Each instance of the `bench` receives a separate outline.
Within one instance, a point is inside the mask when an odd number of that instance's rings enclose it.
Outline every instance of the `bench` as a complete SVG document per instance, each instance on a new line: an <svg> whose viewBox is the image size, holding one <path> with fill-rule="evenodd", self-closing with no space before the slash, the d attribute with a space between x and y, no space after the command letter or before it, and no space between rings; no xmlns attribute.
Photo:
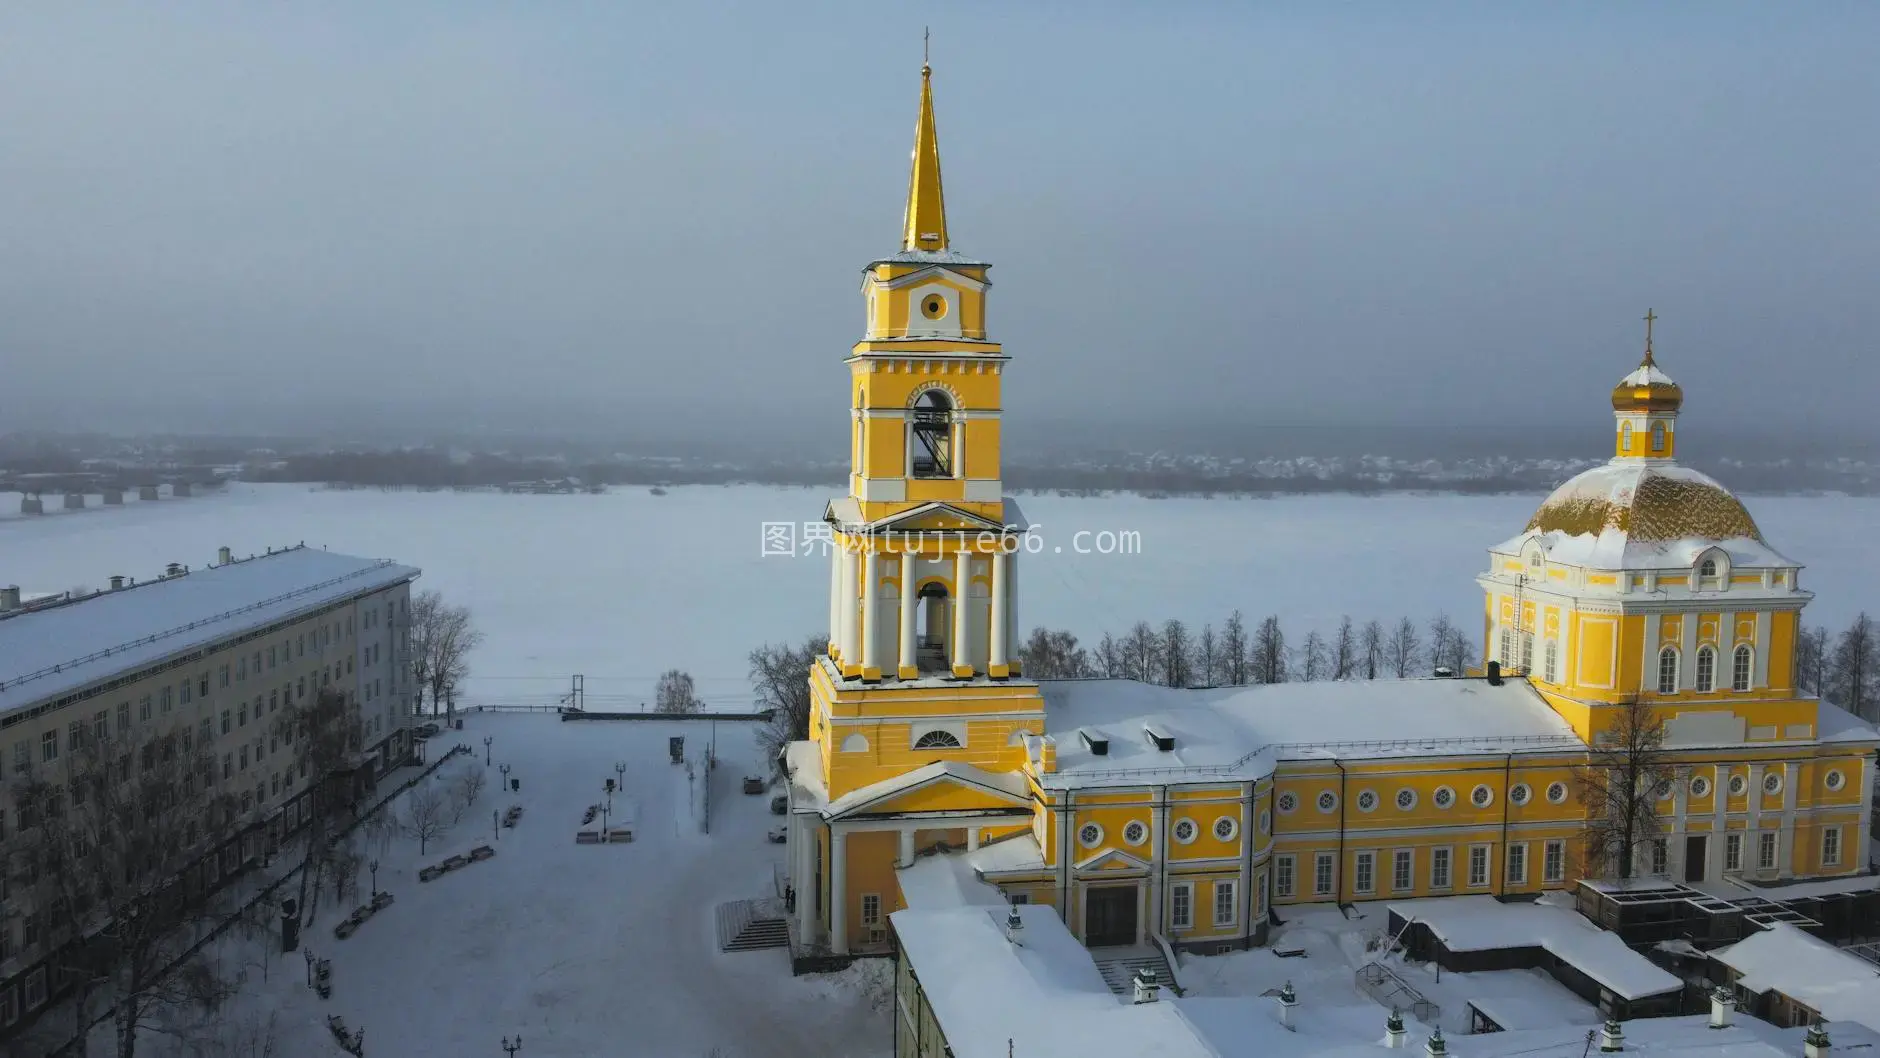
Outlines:
<svg viewBox="0 0 1880 1058"><path fill-rule="evenodd" d="M593 844L600 843L601 837L598 831L590 830L578 830L575 835L575 844Z"/></svg>

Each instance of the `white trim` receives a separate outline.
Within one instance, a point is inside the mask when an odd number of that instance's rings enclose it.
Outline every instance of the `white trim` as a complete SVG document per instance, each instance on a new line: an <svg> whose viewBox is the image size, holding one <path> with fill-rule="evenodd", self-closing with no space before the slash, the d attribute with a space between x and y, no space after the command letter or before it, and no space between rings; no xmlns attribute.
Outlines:
<svg viewBox="0 0 1880 1058"><path fill-rule="evenodd" d="M968 478L963 480L962 502L1000 502L1004 496L1002 479L974 479Z"/></svg>
<svg viewBox="0 0 1880 1058"><path fill-rule="evenodd" d="M857 477L855 488L856 498L866 502L906 502L906 479L901 477Z"/></svg>
<svg viewBox="0 0 1880 1058"><path fill-rule="evenodd" d="M1185 930L1192 930L1194 926L1194 881L1172 881L1168 889L1168 904L1169 926L1170 931ZM1176 898L1178 894L1186 898L1186 913L1185 920L1179 920L1175 914Z"/></svg>

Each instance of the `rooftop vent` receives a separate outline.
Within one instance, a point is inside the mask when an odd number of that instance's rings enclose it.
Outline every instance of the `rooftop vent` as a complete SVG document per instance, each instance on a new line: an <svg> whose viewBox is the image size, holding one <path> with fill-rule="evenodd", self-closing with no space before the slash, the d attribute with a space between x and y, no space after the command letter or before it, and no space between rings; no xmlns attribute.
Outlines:
<svg viewBox="0 0 1880 1058"><path fill-rule="evenodd" d="M1109 742L1107 738L1089 728L1081 728L1078 733L1080 738L1093 756L1107 756L1109 749Z"/></svg>
<svg viewBox="0 0 1880 1058"><path fill-rule="evenodd" d="M0 611L6 611L21 608L21 589L16 585L0 586Z"/></svg>
<svg viewBox="0 0 1880 1058"><path fill-rule="evenodd" d="M1151 745L1159 751L1166 752L1172 751L1176 745L1174 736L1161 727L1151 724L1145 724L1144 729L1145 736Z"/></svg>
<svg viewBox="0 0 1880 1058"><path fill-rule="evenodd" d="M230 547L224 546L218 549L217 560L217 565L229 565L232 561L232 553Z"/></svg>
<svg viewBox="0 0 1880 1058"><path fill-rule="evenodd" d="M1503 683L1500 661L1489 660L1486 667L1486 679L1488 684L1492 686L1499 686Z"/></svg>
<svg viewBox="0 0 1880 1058"><path fill-rule="evenodd" d="M165 572L165 576L180 576L186 572L186 567L179 563L172 562L167 565Z"/></svg>
<svg viewBox="0 0 1880 1058"><path fill-rule="evenodd" d="M110 590L116 591L122 590L125 586L125 577L121 575L113 575L109 578Z"/></svg>
<svg viewBox="0 0 1880 1058"><path fill-rule="evenodd" d="M1455 674L1454 670L1447 666L1437 666L1434 670L1434 676L1438 678L1453 678Z"/></svg>

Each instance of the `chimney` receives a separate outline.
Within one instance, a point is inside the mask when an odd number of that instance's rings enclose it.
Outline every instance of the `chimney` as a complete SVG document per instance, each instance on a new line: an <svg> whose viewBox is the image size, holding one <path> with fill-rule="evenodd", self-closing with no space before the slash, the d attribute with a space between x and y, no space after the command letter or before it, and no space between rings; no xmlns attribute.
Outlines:
<svg viewBox="0 0 1880 1058"><path fill-rule="evenodd" d="M1425 1051L1428 1058L1444 1058L1447 1054L1445 1041L1439 1027L1434 1029L1426 1042Z"/></svg>
<svg viewBox="0 0 1880 1058"><path fill-rule="evenodd" d="M1599 1048L1602 1053L1612 1053L1624 1051L1624 1036L1620 1023L1615 1019L1609 1018L1604 1021L1599 1034Z"/></svg>
<svg viewBox="0 0 1880 1058"><path fill-rule="evenodd" d="M1500 686L1503 681L1501 671L1501 662L1494 660L1489 660L1486 666L1486 678L1489 685L1494 686Z"/></svg>
<svg viewBox="0 0 1880 1058"><path fill-rule="evenodd" d="M1295 1031L1295 1010L1298 1002L1293 985L1288 979L1281 990L1278 997L1280 1005L1280 1019L1282 1026L1291 1031Z"/></svg>
<svg viewBox="0 0 1880 1058"><path fill-rule="evenodd" d="M232 553L230 547L224 546L218 549L217 560L217 565L229 565L232 561Z"/></svg>
<svg viewBox="0 0 1880 1058"><path fill-rule="evenodd" d="M21 589L16 585L0 586L0 612L19 609L21 605Z"/></svg>
<svg viewBox="0 0 1880 1058"><path fill-rule="evenodd" d="M1710 1012L1709 1027L1713 1029L1730 1028L1734 1006L1734 997L1728 989L1720 985L1712 990L1710 997Z"/></svg>
<svg viewBox="0 0 1880 1058"><path fill-rule="evenodd" d="M1017 905L1012 905L1009 909L1005 921L1005 931L1008 941L1017 946L1023 946L1021 939L1023 924Z"/></svg>
<svg viewBox="0 0 1880 1058"><path fill-rule="evenodd" d="M113 575L109 578L110 590L115 591L123 590L125 578L121 575Z"/></svg>
<svg viewBox="0 0 1880 1058"><path fill-rule="evenodd" d="M179 563L172 562L167 565L165 573L166 576L177 576L181 575L185 572L185 568Z"/></svg>
<svg viewBox="0 0 1880 1058"><path fill-rule="evenodd" d="M1829 1058L1831 1051L1831 1042L1824 1023L1818 1019L1809 1027L1804 1037L1804 1058Z"/></svg>
<svg viewBox="0 0 1880 1058"><path fill-rule="evenodd" d="M1144 967L1138 969L1133 976L1133 1004L1156 1003L1160 986L1157 974L1153 968ZM1818 1058L1811 1054L1808 1058Z"/></svg>
<svg viewBox="0 0 1880 1058"><path fill-rule="evenodd" d="M1040 737L1039 767L1042 772L1047 773L1057 772L1057 751L1055 738L1048 734Z"/></svg>
<svg viewBox="0 0 1880 1058"><path fill-rule="evenodd" d="M1405 1047L1407 1034L1399 1008L1393 1007L1387 1019L1386 1026L1387 1032L1385 1042L1386 1047L1390 1049L1401 1049Z"/></svg>

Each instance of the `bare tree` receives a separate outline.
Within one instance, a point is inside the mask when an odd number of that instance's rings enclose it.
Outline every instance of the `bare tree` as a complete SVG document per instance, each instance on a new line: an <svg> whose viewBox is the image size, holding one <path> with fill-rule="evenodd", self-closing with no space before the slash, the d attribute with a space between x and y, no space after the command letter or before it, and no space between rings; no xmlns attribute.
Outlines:
<svg viewBox="0 0 1880 1058"><path fill-rule="evenodd" d="M1574 780L1586 812L1585 839L1588 867L1614 871L1620 880L1635 877L1635 857L1643 842L1656 839L1661 830L1658 808L1660 798L1678 778L1672 761L1664 749L1665 730L1663 717L1642 701L1634 700L1618 707L1610 726L1595 738L1585 765L1575 767Z"/></svg>
<svg viewBox="0 0 1880 1058"><path fill-rule="evenodd" d="M1308 682L1326 679L1329 673L1329 657L1325 639L1314 629L1308 632L1297 652L1293 667L1295 677Z"/></svg>
<svg viewBox="0 0 1880 1058"><path fill-rule="evenodd" d="M1097 675L1109 678L1125 678L1128 673L1128 667L1123 646L1106 630L1095 649L1093 657L1093 667Z"/></svg>
<svg viewBox="0 0 1880 1058"><path fill-rule="evenodd" d="M1828 664L1826 682L1830 699L1843 708L1863 718L1873 717L1880 690L1880 638L1870 617L1863 611L1837 639Z"/></svg>
<svg viewBox="0 0 1880 1058"><path fill-rule="evenodd" d="M1203 684L1210 687L1217 686L1221 683L1221 669L1219 644L1212 623L1204 625L1196 639L1192 665L1195 677Z"/></svg>
<svg viewBox="0 0 1880 1058"><path fill-rule="evenodd" d="M1127 678L1150 683L1156 682L1162 646L1160 637L1148 622L1138 621L1131 629L1122 646L1126 670L1124 674Z"/></svg>
<svg viewBox="0 0 1880 1058"><path fill-rule="evenodd" d="M398 822L392 813L384 809L379 809L371 814L362 825L368 847L376 847L378 857L385 857L389 852L392 841L399 829Z"/></svg>
<svg viewBox="0 0 1880 1058"><path fill-rule="evenodd" d="M1409 617L1402 617L1387 639L1385 646L1386 661L1394 675L1401 679L1407 677L1417 670L1422 659L1422 641L1415 624Z"/></svg>
<svg viewBox="0 0 1880 1058"><path fill-rule="evenodd" d="M483 767L469 762L450 776L444 795L450 825L456 825L481 794L485 784L485 773Z"/></svg>
<svg viewBox="0 0 1880 1058"><path fill-rule="evenodd" d="M474 805L478 800L486 787L487 777L486 770L472 765L463 768L457 775L456 780L467 806Z"/></svg>
<svg viewBox="0 0 1880 1058"><path fill-rule="evenodd" d="M423 591L412 597L409 604L412 665L414 680L422 690L430 690L433 714L443 702L454 712L454 701L448 693L468 676L468 656L483 641L483 634L474 627L470 610L466 607L449 605L436 591Z"/></svg>
<svg viewBox="0 0 1880 1058"><path fill-rule="evenodd" d="M757 704L771 711L771 719L757 737L769 760L776 761L787 743L808 739L811 708L809 673L826 648L826 638L812 634L799 646L784 644L767 644L754 649L749 656L749 674Z"/></svg>
<svg viewBox="0 0 1880 1058"><path fill-rule="evenodd" d="M447 805L444 795L435 782L425 781L413 788L405 797L402 826L406 833L420 841L420 855L427 854L429 842L441 836L449 827L450 823L446 817Z"/></svg>
<svg viewBox="0 0 1880 1058"><path fill-rule="evenodd" d="M1220 648L1224 678L1218 682L1236 686L1247 684L1250 680L1248 661L1250 647L1242 613L1237 609L1229 617L1224 626Z"/></svg>
<svg viewBox="0 0 1880 1058"><path fill-rule="evenodd" d="M1019 652L1021 670L1025 676L1035 679L1063 679L1089 676L1091 665L1087 651L1079 646L1076 636L1067 630L1057 630L1035 627Z"/></svg>
<svg viewBox="0 0 1880 1058"><path fill-rule="evenodd" d="M1266 684L1285 682L1287 676L1287 656L1285 640L1277 615L1270 615L1261 621L1254 635L1249 655L1252 682Z"/></svg>
<svg viewBox="0 0 1880 1058"><path fill-rule="evenodd" d="M1826 659L1828 655L1828 630L1824 627L1818 626L1811 629L1802 629L1796 639L1794 679L1798 690L1819 696L1825 693L1826 679Z"/></svg>
<svg viewBox="0 0 1880 1058"><path fill-rule="evenodd" d="M1360 639L1359 669L1365 679L1376 679L1383 670L1385 651L1384 646L1385 638L1381 624L1374 619L1367 622L1362 629Z"/></svg>
<svg viewBox="0 0 1880 1058"><path fill-rule="evenodd" d="M663 714L691 714L703 711L703 704L697 695L693 678L689 673L678 669L670 669L660 675L656 684L655 695L655 712Z"/></svg>
<svg viewBox="0 0 1880 1058"><path fill-rule="evenodd" d="M1452 675L1459 675L1467 668L1468 654L1468 641L1459 628L1442 612L1429 621L1429 656L1432 669L1448 668Z"/></svg>
<svg viewBox="0 0 1880 1058"><path fill-rule="evenodd" d="M350 781L351 770L362 743L362 729L357 706L344 692L324 687L312 695L292 701L276 715L272 733L293 755L296 771L307 781L301 809L305 824L298 902L302 928L312 924L332 851L331 838L341 824L341 814L350 811L356 803L356 791Z"/></svg>
<svg viewBox="0 0 1880 1058"><path fill-rule="evenodd" d="M1161 661L1160 682L1169 687L1186 687L1191 680L1190 657L1192 642L1185 623L1178 619L1170 619L1164 623L1161 638Z"/></svg>
<svg viewBox="0 0 1880 1058"><path fill-rule="evenodd" d="M1336 680L1349 679L1355 672L1357 645L1351 618L1347 615L1342 617L1331 647L1331 660L1332 678Z"/></svg>
<svg viewBox="0 0 1880 1058"><path fill-rule="evenodd" d="M185 1039L189 1012L215 1008L232 994L233 986L202 958L183 961L194 927L211 916L208 877L199 867L240 824L237 800L220 788L214 757L180 731L134 742L79 729L83 734L57 764L18 776L14 789L18 828L7 848L18 885L14 900L36 906L49 947L65 946L61 961L87 983L78 1006L82 1016L90 990L101 988L111 1004L115 1055L133 1058L141 1037L150 1032Z"/></svg>
<svg viewBox="0 0 1880 1058"><path fill-rule="evenodd" d="M335 905L343 908L351 905L357 894L358 876L367 859L354 838L350 834L338 843L332 852L329 862L329 872L333 882Z"/></svg>

